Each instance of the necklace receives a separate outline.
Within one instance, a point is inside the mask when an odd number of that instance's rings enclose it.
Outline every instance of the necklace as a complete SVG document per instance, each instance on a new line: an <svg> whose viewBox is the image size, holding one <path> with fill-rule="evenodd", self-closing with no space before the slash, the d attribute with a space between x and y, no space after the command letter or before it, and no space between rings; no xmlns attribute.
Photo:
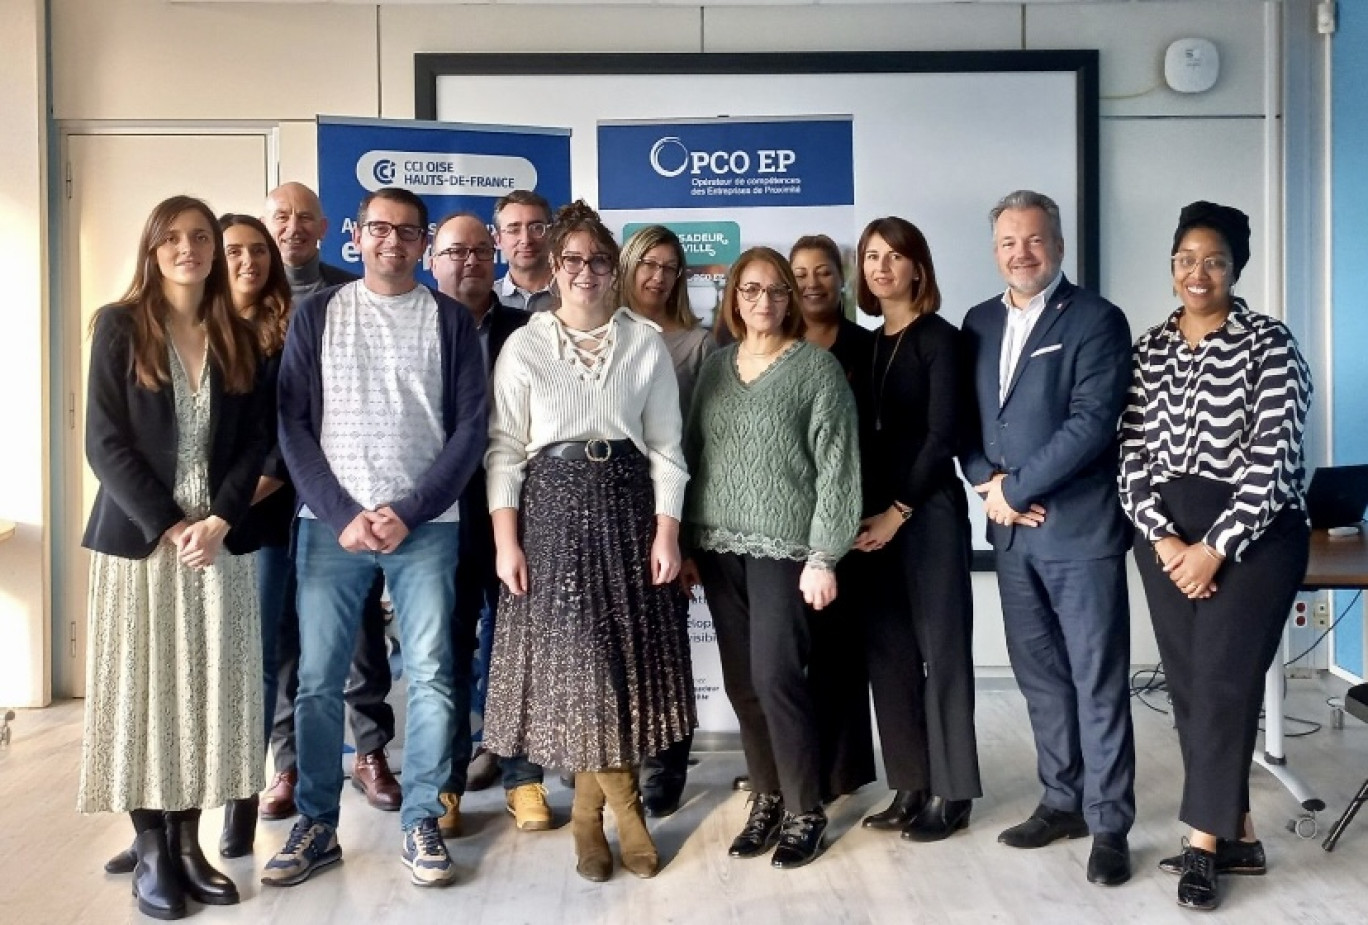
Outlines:
<svg viewBox="0 0 1368 925"><path fill-rule="evenodd" d="M878 377L877 369L879 349L881 343L885 335L881 334L875 341L871 366L871 381L878 378L878 388L872 397L876 431L882 431L882 414L883 398L887 379L895 358L904 336L916 319L915 318L899 331L882 376Z"/></svg>
<svg viewBox="0 0 1368 925"><path fill-rule="evenodd" d="M750 357L756 359L766 359L775 355L783 349L786 345L783 342L771 350L766 352L755 352L747 349L742 345L738 344L738 348L741 352Z"/></svg>

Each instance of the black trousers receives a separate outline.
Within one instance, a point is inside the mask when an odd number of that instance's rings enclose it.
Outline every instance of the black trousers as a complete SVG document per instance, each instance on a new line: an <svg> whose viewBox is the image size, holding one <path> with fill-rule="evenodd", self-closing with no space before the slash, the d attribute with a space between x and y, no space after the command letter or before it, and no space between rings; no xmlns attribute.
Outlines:
<svg viewBox="0 0 1368 925"><path fill-rule="evenodd" d="M808 676L813 698L819 744L820 772L823 799L828 799L853 792L876 778L871 721L864 620L857 594L855 572L847 566L853 554L843 558L837 569L839 594L836 600L821 611L811 613L809 619L811 639Z"/></svg>
<svg viewBox="0 0 1368 925"><path fill-rule="evenodd" d="M1147 540L1137 539L1136 555L1172 701L1184 768L1180 819L1194 829L1226 839L1239 838L1249 805L1249 778L1267 670L1277 652L1283 629L1305 570L1309 549L1309 530L1302 510L1283 510L1262 535L1245 549L1238 562L1228 558L1214 577L1219 590L1208 600L1189 601L1163 571ZM1165 508L1186 542L1198 542L1226 504L1232 491L1229 484L1188 476L1159 488Z"/></svg>
<svg viewBox="0 0 1368 925"><path fill-rule="evenodd" d="M970 579L971 543L965 496L958 484L927 499L881 551L849 553L861 576L855 583L865 612L869 673L888 783L894 790L923 790L952 801L982 796L974 721L975 696L972 657L973 606Z"/></svg>
<svg viewBox="0 0 1368 925"><path fill-rule="evenodd" d="M365 601L360 632L344 696L350 715L354 741L358 754L366 754L384 748L395 736L395 713L387 701L392 682L386 642L384 613L381 601L384 589L384 576L379 574ZM296 768L294 703L298 688L299 616L293 594L281 616L278 644L278 687L271 741L275 769L277 773Z"/></svg>
<svg viewBox="0 0 1368 925"><path fill-rule="evenodd" d="M819 745L813 698L807 673L810 652L812 611L805 605L797 584L805 563L725 553L703 552L696 557L717 635L725 688L739 721L743 747L754 793L781 792L788 810L797 813L818 808L821 799Z"/></svg>

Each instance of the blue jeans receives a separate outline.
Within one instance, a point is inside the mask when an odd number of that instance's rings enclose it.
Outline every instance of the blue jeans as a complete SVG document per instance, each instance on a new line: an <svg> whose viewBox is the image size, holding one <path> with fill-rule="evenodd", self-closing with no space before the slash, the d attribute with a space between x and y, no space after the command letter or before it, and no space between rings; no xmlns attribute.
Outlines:
<svg viewBox="0 0 1368 925"><path fill-rule="evenodd" d="M408 683L401 822L408 829L424 818L439 818L445 811L438 796L450 776L453 711L453 677L450 621L455 600L454 579L459 543L458 523L430 523L417 526L393 553L351 553L342 548L328 526L311 519L300 520L296 557L300 637L299 684L295 708L299 779L296 800L302 815L336 826L343 778L339 757L343 743L343 691L355 648L364 600L378 570L385 575L396 612Z"/></svg>

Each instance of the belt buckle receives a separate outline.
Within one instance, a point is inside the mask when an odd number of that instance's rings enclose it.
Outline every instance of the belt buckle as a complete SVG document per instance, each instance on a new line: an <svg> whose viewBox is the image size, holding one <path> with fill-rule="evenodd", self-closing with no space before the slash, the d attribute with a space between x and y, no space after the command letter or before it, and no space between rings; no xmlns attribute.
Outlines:
<svg viewBox="0 0 1368 925"><path fill-rule="evenodd" d="M597 463L607 462L612 457L612 445L607 439L601 438L593 438L585 442L585 455L587 460ZM595 444L603 446L602 455L596 454L595 449Z"/></svg>

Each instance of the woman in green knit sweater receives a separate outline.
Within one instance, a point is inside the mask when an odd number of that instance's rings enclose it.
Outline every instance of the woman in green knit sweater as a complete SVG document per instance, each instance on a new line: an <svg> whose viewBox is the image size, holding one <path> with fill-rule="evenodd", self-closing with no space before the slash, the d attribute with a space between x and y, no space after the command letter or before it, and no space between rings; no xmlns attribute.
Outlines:
<svg viewBox="0 0 1368 925"><path fill-rule="evenodd" d="M738 716L753 794L749 819L729 850L733 857L759 857L777 844L771 864L781 869L802 866L820 854L827 822L820 800L820 757L812 695L807 678L812 623L837 594L834 565L849 549L858 528L861 503L856 409L840 365L828 352L803 341L803 319L794 297L798 287L787 260L772 249L760 247L746 251L731 269L720 313L737 342L710 356L699 373L685 439L691 477L685 508L687 538L713 614L727 693Z"/></svg>

